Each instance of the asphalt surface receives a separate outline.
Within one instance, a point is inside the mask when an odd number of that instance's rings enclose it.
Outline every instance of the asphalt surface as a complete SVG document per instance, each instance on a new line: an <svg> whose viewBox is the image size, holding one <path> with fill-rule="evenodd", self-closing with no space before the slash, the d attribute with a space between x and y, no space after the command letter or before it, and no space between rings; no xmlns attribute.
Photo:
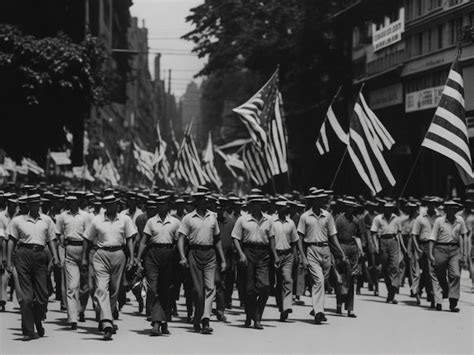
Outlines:
<svg viewBox="0 0 474 355"><path fill-rule="evenodd" d="M375 297L365 288L360 296L356 296L355 309L358 318L352 319L335 314L335 295L328 295L326 303L328 322L321 325L315 325L311 316L310 297L303 297L306 306L295 306L288 322L280 324L278 311L272 296L265 311L263 320L264 330L245 329L243 310L238 306L227 312L228 323L217 322L213 317L211 325L214 329L214 335L202 335L193 331L191 325L185 323L186 312L181 298L179 306L179 316L170 325L171 336L150 337L150 326L143 315L138 314L136 302L132 301L124 307L117 322L119 329L113 340L106 343L98 331L92 310L86 311L86 322L78 324L78 330L72 331L67 328L66 313L59 311L59 302L50 301L48 316L44 326L46 330L45 337L27 342L21 341L20 316L17 303L8 302L6 313L0 313L0 354L21 353L59 353L63 354L82 353L362 353L474 353L474 300L467 274L463 272L460 313L449 313L446 300L442 313L430 310L426 301L417 307L414 299L409 297L408 287L403 288L397 297L399 305L385 304L385 285L380 285L381 297ZM234 307L240 303L234 298Z"/></svg>

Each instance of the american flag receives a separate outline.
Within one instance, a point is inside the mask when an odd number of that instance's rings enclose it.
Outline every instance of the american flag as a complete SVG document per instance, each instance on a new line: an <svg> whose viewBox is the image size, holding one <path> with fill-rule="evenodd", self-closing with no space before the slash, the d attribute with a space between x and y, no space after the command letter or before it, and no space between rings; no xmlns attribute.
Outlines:
<svg viewBox="0 0 474 355"><path fill-rule="evenodd" d="M154 162L155 172L158 178L166 184L170 186L174 186L174 183L170 176L171 166L167 158L166 152L167 150L167 143L162 139L160 130L158 122L156 127L157 133L157 146L155 150Z"/></svg>
<svg viewBox="0 0 474 355"><path fill-rule="evenodd" d="M214 164L214 154L213 149L211 132L209 132L209 135L206 148L203 152L203 156L202 160L203 164L203 169L209 178L212 183L219 189L222 187L222 182L220 178L216 168Z"/></svg>
<svg viewBox="0 0 474 355"><path fill-rule="evenodd" d="M282 99L279 91L278 68L265 85L253 96L247 102L232 110L238 114L248 131L255 147L263 153L262 157L267 161L266 165L269 166L272 175L276 175L288 172L287 155L287 140L284 122Z"/></svg>
<svg viewBox="0 0 474 355"><path fill-rule="evenodd" d="M422 145L423 146L439 153L454 161L469 177L473 177L472 164L471 156L469 147L468 130L465 117L464 84L461 67L458 56L453 63L435 114Z"/></svg>
<svg viewBox="0 0 474 355"><path fill-rule="evenodd" d="M394 140L367 104L361 92L354 107L354 114L350 123L348 148L348 152L354 164L357 171L364 182L369 188L374 195L379 192L388 184L394 186L396 182L390 169L382 153L386 149L390 149L394 143Z"/></svg>
<svg viewBox="0 0 474 355"><path fill-rule="evenodd" d="M256 185L261 186L266 184L272 177L272 172L267 160L265 154L260 151L254 143L247 143L242 152L242 159L244 164L245 170L249 177Z"/></svg>
<svg viewBox="0 0 474 355"><path fill-rule="evenodd" d="M134 146L133 153L135 159L137 163L137 170L143 174L149 181L154 181L154 165L155 155L152 153L142 149L134 142Z"/></svg>
<svg viewBox="0 0 474 355"><path fill-rule="evenodd" d="M33 159L27 158L23 158L22 160L22 164L26 169L27 167L27 171L39 176L43 176L45 173L44 169L39 166L37 162L36 163Z"/></svg>
<svg viewBox="0 0 474 355"><path fill-rule="evenodd" d="M347 145L348 141L348 135L341 126L336 116L332 107L341 89L340 87L330 105L327 111L325 119L322 125L316 142L316 146L318 151L320 155L324 155L330 151L327 128L328 123L340 141L346 145Z"/></svg>
<svg viewBox="0 0 474 355"><path fill-rule="evenodd" d="M195 144L191 134L192 121L186 130L175 164L174 169L177 178L185 181L195 186L204 185L211 180L210 179L202 168Z"/></svg>

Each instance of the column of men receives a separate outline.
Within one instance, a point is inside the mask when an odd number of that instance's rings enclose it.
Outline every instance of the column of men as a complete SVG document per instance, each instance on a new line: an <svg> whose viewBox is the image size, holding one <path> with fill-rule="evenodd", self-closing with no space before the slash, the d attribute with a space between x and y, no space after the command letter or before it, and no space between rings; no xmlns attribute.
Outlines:
<svg viewBox="0 0 474 355"><path fill-rule="evenodd" d="M115 321L130 289L136 297L140 314L145 307L146 320L151 324L151 336L170 335L168 324L177 313L176 303L183 285L186 302L187 321L193 325L194 330L203 334L214 333L210 322L215 300L217 320L227 322L226 309L232 308L232 296L235 285L245 314L245 326L261 330L264 311L269 297L273 292L282 322L288 319L294 304L304 303L298 298L309 290L312 306L311 315L317 325L327 321L325 310L326 294L336 292L336 313L341 314L344 306L348 317L356 318L354 299L366 283L375 296L379 295L379 278L384 278L388 303L397 304L396 295L407 278L411 295L420 306L424 289L431 308L442 311L444 297L449 299L449 311L458 312L461 266L466 262L472 275L472 227L474 223L474 202L466 199L463 210L458 201L443 201L436 197L395 201L379 199L366 201L347 196L334 200L332 191L313 188L302 198L297 192L266 198L260 190L254 188L244 200L234 194L218 195L201 186L194 194L177 195L174 191L161 189L153 193L137 190L129 191L106 189L101 192L68 191L63 194L56 186L52 193L43 185L18 187L10 183L0 195L0 234L2 250L0 268L0 311L5 310L6 302L14 291L20 306L24 341L43 336L48 300L53 292L51 278L55 280L56 295L67 312L67 326L74 331L85 319L85 312L90 295L98 326L105 340L111 340L118 329ZM146 304L142 298L142 289L146 289Z"/></svg>

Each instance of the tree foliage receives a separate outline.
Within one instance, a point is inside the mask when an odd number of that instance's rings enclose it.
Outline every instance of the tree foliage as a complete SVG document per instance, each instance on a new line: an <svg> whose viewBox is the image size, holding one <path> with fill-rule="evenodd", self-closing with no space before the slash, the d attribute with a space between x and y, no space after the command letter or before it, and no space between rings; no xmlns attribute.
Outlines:
<svg viewBox="0 0 474 355"><path fill-rule="evenodd" d="M69 96L82 97L85 106L101 103L104 96L103 83L104 79L103 64L106 58L106 52L101 42L95 37L87 36L81 44L73 43L65 34L60 34L56 37L37 38L30 35L24 35L17 27L9 25L0 25L0 70L2 74L7 76L14 80L2 83L4 89L12 95L16 95L15 100L22 101L28 105L38 105L43 100L52 96L61 97L65 99Z"/></svg>

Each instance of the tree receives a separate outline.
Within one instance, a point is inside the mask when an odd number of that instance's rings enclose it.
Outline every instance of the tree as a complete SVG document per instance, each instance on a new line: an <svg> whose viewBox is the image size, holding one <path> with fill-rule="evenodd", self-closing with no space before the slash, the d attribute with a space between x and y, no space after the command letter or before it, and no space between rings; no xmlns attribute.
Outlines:
<svg viewBox="0 0 474 355"><path fill-rule="evenodd" d="M335 41L330 22L329 14L336 9L337 1L292 0L208 0L193 9L186 19L195 29L182 37L195 43L194 51L201 57L208 57L208 61L198 75L211 75L210 80L221 80L232 77L232 73L244 72L255 81L255 87L260 86L268 78L278 65L280 66L280 82L286 114L289 137L290 157L294 157L292 163L293 170L299 172L309 164L315 164L314 142L328 102L342 80L345 59L341 53L342 47ZM320 171L312 174L292 174L298 176L296 185L303 187L325 180ZM255 92L241 92L238 101L242 102ZM233 85L229 80L220 85Z"/></svg>
<svg viewBox="0 0 474 355"><path fill-rule="evenodd" d="M20 154L28 153L27 148L35 147L34 155L40 160L44 160L44 154L47 149L61 144L62 130L63 126L71 127L75 133L84 124L84 115L89 112L91 105L99 105L104 99L104 78L103 65L106 58L106 53L103 44L96 38L88 35L81 44L73 43L64 33L54 37L37 38L30 35L24 35L17 27L10 25L0 25L0 110L5 124L2 130L2 145L7 149L12 146ZM16 149L18 140L25 138L24 134L27 127L32 129L26 147ZM78 149L82 149L82 142L80 142Z"/></svg>

